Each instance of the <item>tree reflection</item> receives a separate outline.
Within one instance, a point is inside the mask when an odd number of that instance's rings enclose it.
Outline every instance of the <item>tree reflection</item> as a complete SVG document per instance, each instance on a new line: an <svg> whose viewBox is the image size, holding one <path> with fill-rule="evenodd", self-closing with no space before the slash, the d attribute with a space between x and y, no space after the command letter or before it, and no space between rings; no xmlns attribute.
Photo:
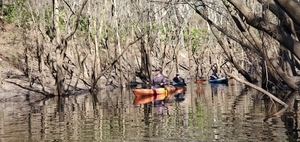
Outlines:
<svg viewBox="0 0 300 142"><path fill-rule="evenodd" d="M37 102L25 97L22 107L10 108L5 108L0 111L0 115L1 133L3 141L8 141L8 137L13 141L20 141L17 136L22 134L26 135L26 141L60 141L64 140L69 141L132 141L134 137L139 141L150 141L154 138L176 138L173 140L182 140L181 137L191 141L203 141L230 140L227 138L235 138L239 141L243 141L247 138L252 141L266 140L283 141L299 141L298 114L298 92L291 92L287 94L282 98L290 107L284 108L274 102L263 94L246 87L242 88L222 87L217 89L218 93L214 95L212 101L211 86L201 86L206 91L200 96L189 94L190 92L197 93L193 90L172 95L168 100L156 102L152 101L136 105L132 105L134 94L128 90L102 91L94 95L88 94L50 98ZM202 137L190 137L185 134L198 135Z"/></svg>
<svg viewBox="0 0 300 142"><path fill-rule="evenodd" d="M64 122L64 116L65 116L64 112L65 98L60 96L58 96L57 98L56 96L57 102L57 110L56 115L58 113L59 118L59 122Z"/></svg>
<svg viewBox="0 0 300 142"><path fill-rule="evenodd" d="M185 100L185 95L186 91L185 91L181 93L179 93L174 95L175 99L175 101L180 103L181 102Z"/></svg>
<svg viewBox="0 0 300 142"><path fill-rule="evenodd" d="M287 96L284 98L282 98L286 104L288 104L289 107L286 108L281 106L276 103L275 103L269 98L268 97L264 98L264 101L266 105L266 117L264 120L265 122L270 123L275 123L278 121L273 121L277 118L281 118L282 123L283 122L286 129L286 134L288 137L287 141L297 141L299 140L299 136L298 131L299 131L298 126L298 103L299 101L297 97L299 94L300 93L296 91L293 91L291 92L281 96Z"/></svg>
<svg viewBox="0 0 300 142"><path fill-rule="evenodd" d="M299 94L299 92L294 91L289 94L288 94L286 99L285 100L285 101L288 105L289 106L286 110L281 117L281 118L284 123L286 130L287 128L286 134L288 137L288 141L297 141L299 140L298 129L298 103L299 101L297 97Z"/></svg>
<svg viewBox="0 0 300 142"><path fill-rule="evenodd" d="M147 103L142 106L144 106L143 111L144 109L144 121L145 125L149 125L150 123L150 115L152 111L152 103L150 102L151 103Z"/></svg>

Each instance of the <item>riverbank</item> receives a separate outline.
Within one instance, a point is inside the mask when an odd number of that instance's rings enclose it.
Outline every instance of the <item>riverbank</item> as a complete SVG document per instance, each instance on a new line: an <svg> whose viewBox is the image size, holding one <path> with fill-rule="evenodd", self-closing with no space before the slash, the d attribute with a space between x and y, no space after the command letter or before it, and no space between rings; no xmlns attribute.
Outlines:
<svg viewBox="0 0 300 142"><path fill-rule="evenodd" d="M18 68L22 62L21 58L24 53L24 47L20 40L22 35L17 25L13 24L6 24L1 27L0 42L0 69L1 75L0 98L0 102L6 101L10 101L14 102L16 101L20 101L27 98L32 98L29 100L38 100L46 97L41 93L34 91L35 85L32 86L30 91L30 85L28 81L23 72Z"/></svg>

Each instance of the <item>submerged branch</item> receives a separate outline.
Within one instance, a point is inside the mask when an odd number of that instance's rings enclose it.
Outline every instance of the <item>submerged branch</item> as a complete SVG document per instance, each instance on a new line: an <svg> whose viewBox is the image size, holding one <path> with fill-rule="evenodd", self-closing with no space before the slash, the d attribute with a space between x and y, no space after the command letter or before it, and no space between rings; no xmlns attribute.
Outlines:
<svg viewBox="0 0 300 142"><path fill-rule="evenodd" d="M7 82L15 85L23 89L30 91L35 92L39 94L41 94L46 97L52 97L55 96L51 93L44 91L40 91L39 89L35 89L31 87L28 87L12 81L5 81Z"/></svg>
<svg viewBox="0 0 300 142"><path fill-rule="evenodd" d="M285 107L288 107L288 105L284 102L278 98L274 96L274 95L263 89L262 88L255 85L239 78L236 76L232 74L227 74L228 76L233 78L239 82L240 82L249 86L265 94L271 98L272 99L279 103Z"/></svg>

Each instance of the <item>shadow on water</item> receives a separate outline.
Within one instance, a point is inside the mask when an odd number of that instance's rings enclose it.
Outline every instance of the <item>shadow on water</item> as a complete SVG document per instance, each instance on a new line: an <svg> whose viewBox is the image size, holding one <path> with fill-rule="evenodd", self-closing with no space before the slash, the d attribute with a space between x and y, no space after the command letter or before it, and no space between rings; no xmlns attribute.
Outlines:
<svg viewBox="0 0 300 142"><path fill-rule="evenodd" d="M209 84L188 84L187 89L183 92L170 95L170 97L162 101L157 101L150 97L146 97L136 98L130 89L122 89L109 91L102 90L95 94L85 94L62 97L56 97L37 100L33 100L30 94L17 98L11 98L0 102L0 137L1 141L110 141L221 141L299 141L299 124L298 120L299 106L299 96L298 92L291 92L281 95L280 99L285 101L290 106L287 108L283 108L265 95L258 92L241 84L227 85L221 84L213 85Z"/></svg>

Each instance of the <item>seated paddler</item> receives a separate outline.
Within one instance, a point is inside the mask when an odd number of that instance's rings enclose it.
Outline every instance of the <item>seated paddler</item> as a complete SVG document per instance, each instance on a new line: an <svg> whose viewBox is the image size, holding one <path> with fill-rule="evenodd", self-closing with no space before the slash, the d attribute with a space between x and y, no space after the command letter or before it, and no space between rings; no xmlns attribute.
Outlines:
<svg viewBox="0 0 300 142"><path fill-rule="evenodd" d="M164 85L166 85L166 78L162 73L162 69L163 68L159 67L155 69L155 74L152 80L151 85L152 83L152 88L164 88Z"/></svg>
<svg viewBox="0 0 300 142"><path fill-rule="evenodd" d="M179 73L176 73L176 76L173 78L172 83L174 85L186 85L184 78L181 77Z"/></svg>
<svg viewBox="0 0 300 142"><path fill-rule="evenodd" d="M218 79L219 78L217 72L217 71L218 70L214 69L212 74L210 76L210 80Z"/></svg>

